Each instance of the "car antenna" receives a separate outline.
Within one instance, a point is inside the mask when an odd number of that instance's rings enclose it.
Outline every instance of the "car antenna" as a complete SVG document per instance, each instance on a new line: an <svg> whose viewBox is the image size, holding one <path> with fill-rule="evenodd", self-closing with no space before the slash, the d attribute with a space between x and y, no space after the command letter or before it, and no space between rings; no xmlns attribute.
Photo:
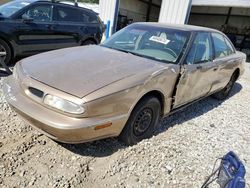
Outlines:
<svg viewBox="0 0 250 188"><path fill-rule="evenodd" d="M51 0L53 4L54 3L60 2L60 0ZM74 6L77 6L78 8L78 0L75 0Z"/></svg>
<svg viewBox="0 0 250 188"><path fill-rule="evenodd" d="M75 0L75 6L79 7L78 6L78 0Z"/></svg>

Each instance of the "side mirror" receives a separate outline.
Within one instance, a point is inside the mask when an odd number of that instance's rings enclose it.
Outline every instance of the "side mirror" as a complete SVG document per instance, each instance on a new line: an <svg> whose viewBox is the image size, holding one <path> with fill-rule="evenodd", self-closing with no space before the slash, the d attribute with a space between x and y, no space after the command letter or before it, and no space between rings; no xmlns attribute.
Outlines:
<svg viewBox="0 0 250 188"><path fill-rule="evenodd" d="M22 19L24 23L29 23L33 22L33 18L30 18L28 15L24 14L23 16L22 14Z"/></svg>

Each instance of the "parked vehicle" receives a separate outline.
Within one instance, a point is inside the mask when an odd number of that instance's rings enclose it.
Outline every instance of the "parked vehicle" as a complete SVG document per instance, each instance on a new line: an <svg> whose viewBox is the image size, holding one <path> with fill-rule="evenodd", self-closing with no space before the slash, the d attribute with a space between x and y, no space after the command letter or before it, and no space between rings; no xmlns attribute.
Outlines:
<svg viewBox="0 0 250 188"><path fill-rule="evenodd" d="M37 128L52 138L61 142L72 143L86 142L108 137L117 136L127 144L131 145L151 136L160 118L168 115L195 101L211 95L221 100L227 97L235 82L244 72L245 53L237 52L227 37L219 31L206 28L184 25L166 25L154 23L136 23L125 28L116 33L102 45L70 48L45 53L24 59L15 66L13 75L6 79L3 88L6 99L11 106L30 124Z"/></svg>
<svg viewBox="0 0 250 188"><path fill-rule="evenodd" d="M91 10L71 5L53 1L29 0L15 0L0 6L0 52L5 53L5 63L8 64L17 56L24 56L33 55L38 53L61 48L93 44L97 44L101 41L103 30L103 25L96 13Z"/></svg>

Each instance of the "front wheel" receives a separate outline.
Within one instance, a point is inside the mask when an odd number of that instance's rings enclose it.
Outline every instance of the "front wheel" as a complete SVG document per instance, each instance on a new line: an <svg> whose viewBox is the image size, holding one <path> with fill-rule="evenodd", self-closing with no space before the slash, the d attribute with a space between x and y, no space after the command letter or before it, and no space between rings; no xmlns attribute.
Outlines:
<svg viewBox="0 0 250 188"><path fill-rule="evenodd" d="M12 55L11 50L9 46L6 42L1 39L0 40L0 58L2 58L6 65L9 65L11 63L12 59Z"/></svg>
<svg viewBox="0 0 250 188"><path fill-rule="evenodd" d="M87 40L82 43L83 46L88 45L95 45L96 43L92 40Z"/></svg>
<svg viewBox="0 0 250 188"><path fill-rule="evenodd" d="M229 94L233 87L236 80L236 73L235 73L231 76L230 80L226 86L220 91L212 95L212 97L213 97L219 100L223 100L227 98Z"/></svg>
<svg viewBox="0 0 250 188"><path fill-rule="evenodd" d="M151 137L156 126L159 122L161 106L159 101L157 98L153 97L147 97L143 99L136 105L136 106L132 112L126 124L119 137L119 139L128 145L133 145L137 143L146 138L147 138Z"/></svg>

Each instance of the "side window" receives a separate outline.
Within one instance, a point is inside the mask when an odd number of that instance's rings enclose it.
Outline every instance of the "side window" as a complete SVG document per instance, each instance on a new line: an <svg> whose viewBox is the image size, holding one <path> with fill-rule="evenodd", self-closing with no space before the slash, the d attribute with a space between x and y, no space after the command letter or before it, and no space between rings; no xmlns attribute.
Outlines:
<svg viewBox="0 0 250 188"><path fill-rule="evenodd" d="M228 50L229 55L234 53L234 49L232 45L227 38L224 37L224 39L226 43Z"/></svg>
<svg viewBox="0 0 250 188"><path fill-rule="evenodd" d="M98 17L93 13L88 12L83 10L84 11L80 11L79 17L80 15L80 22L87 23L98 23Z"/></svg>
<svg viewBox="0 0 250 188"><path fill-rule="evenodd" d="M233 53L233 50L231 45L227 40L226 41L224 36L218 33L212 33L213 43L214 41L215 53L215 58L224 57L229 55Z"/></svg>
<svg viewBox="0 0 250 188"><path fill-rule="evenodd" d="M37 5L32 7L23 14L22 17L27 17L33 19L34 21L47 22L52 21L52 6L48 5Z"/></svg>
<svg viewBox="0 0 250 188"><path fill-rule="evenodd" d="M198 33L195 38L191 48L188 55L186 59L186 63L189 64L196 64L208 62L212 60L213 58L213 52L212 47L211 38L209 33L201 32L203 33Z"/></svg>
<svg viewBox="0 0 250 188"><path fill-rule="evenodd" d="M79 10L74 8L72 8L61 6L56 6L55 11L55 21L70 22L78 22L80 21Z"/></svg>

